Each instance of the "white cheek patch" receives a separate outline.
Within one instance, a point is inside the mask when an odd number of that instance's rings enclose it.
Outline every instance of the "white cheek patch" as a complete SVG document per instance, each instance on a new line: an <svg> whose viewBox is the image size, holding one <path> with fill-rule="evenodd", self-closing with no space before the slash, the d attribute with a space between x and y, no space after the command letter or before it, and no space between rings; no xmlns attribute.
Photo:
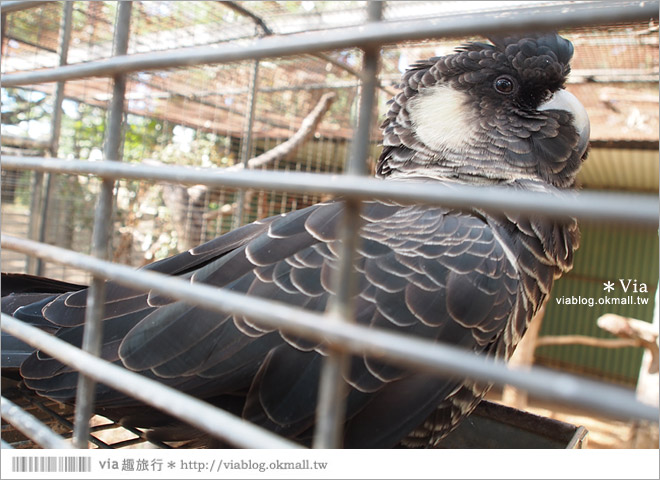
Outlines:
<svg viewBox="0 0 660 480"><path fill-rule="evenodd" d="M409 101L406 106L416 135L427 147L437 151L442 151L448 149L455 151L464 150L469 143L476 126L477 119L468 114L467 104L468 100L467 95L446 85L441 85L429 88L420 93Z"/></svg>

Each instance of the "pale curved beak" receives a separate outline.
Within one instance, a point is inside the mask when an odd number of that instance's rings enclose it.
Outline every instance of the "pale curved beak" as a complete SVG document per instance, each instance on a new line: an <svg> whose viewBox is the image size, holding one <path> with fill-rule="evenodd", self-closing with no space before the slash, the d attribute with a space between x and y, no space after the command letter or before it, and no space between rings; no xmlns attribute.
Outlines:
<svg viewBox="0 0 660 480"><path fill-rule="evenodd" d="M584 107L581 103L574 95L567 91L562 89L554 93L552 97L538 108L538 110L562 110L570 112L573 116L574 120L574 126L579 135L578 150L581 158L587 148L590 135L590 124L588 115Z"/></svg>

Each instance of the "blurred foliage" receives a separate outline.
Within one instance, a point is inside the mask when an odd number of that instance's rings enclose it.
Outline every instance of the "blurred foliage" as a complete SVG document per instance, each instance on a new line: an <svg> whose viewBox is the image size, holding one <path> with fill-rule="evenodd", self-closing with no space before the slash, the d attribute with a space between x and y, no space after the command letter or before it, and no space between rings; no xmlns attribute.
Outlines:
<svg viewBox="0 0 660 480"><path fill-rule="evenodd" d="M199 132L195 132L195 136L185 143L178 141L176 136L172 137L172 141L159 145L153 152L153 157L165 163L169 164L184 165L202 167L210 167L214 166L223 167L230 166L236 163L236 154L233 152L225 153L225 143L231 139L212 134L207 134Z"/></svg>
<svg viewBox="0 0 660 480"><path fill-rule="evenodd" d="M2 123L6 125L17 125L22 122L40 120L50 114L46 107L46 100L48 97L40 92L35 92L27 90L14 88L3 89L2 96L2 108L1 112L2 118Z"/></svg>
<svg viewBox="0 0 660 480"><path fill-rule="evenodd" d="M158 146L169 142L173 135L174 124L161 120L133 115L128 115L125 125L124 146L123 153L124 157L124 161L133 162L139 162L146 157L153 156L153 152L157 150Z"/></svg>
<svg viewBox="0 0 660 480"><path fill-rule="evenodd" d="M106 125L106 120L105 111L99 107L94 106L83 103L77 103L75 116L64 114L62 120L62 127L60 139L60 148L59 155L65 158L88 159L94 149L101 153L102 149Z"/></svg>

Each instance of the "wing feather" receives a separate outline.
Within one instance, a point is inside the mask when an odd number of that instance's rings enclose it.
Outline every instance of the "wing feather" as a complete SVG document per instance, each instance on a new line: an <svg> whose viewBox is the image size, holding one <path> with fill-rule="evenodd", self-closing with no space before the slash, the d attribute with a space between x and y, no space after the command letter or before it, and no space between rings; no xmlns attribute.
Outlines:
<svg viewBox="0 0 660 480"><path fill-rule="evenodd" d="M486 221L480 217L436 207L404 206L379 202L366 202L363 209L363 238L355 267L358 272L357 323L458 345L474 351L486 351L502 337L520 292L518 275ZM222 400L227 395L245 395L244 418L304 442L313 426L320 364L326 345L259 325L259 321L211 312L164 298L115 287L107 305L105 358L184 390ZM177 260L158 264L155 269L171 268L193 282L201 282L322 312L332 295L337 265L339 220L344 207L339 201L276 217L243 231L244 239L234 232L229 239L210 242L182 255ZM395 438L416 427L447 393L461 386L460 379L424 379L408 370L371 357L354 356L348 374L347 445L359 445L384 411L397 412L368 445L393 445ZM75 373L46 357L35 355L23 365L26 376L37 391L60 399L69 398L75 388ZM64 295L45 308L51 322L67 323L85 309ZM80 327L63 328L59 336L80 341ZM106 392L119 405L131 405L128 397Z"/></svg>

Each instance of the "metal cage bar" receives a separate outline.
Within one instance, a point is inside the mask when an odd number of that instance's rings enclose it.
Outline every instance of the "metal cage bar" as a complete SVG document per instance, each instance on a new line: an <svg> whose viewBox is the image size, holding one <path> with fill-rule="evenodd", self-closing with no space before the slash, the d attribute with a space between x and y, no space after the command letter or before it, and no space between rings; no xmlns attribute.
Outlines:
<svg viewBox="0 0 660 480"><path fill-rule="evenodd" d="M400 364L523 388L539 396L590 408L617 417L657 420L658 409L638 402L629 392L611 386L537 368L519 372L456 348L389 332L373 330L344 321L350 318L348 303L339 299L341 309L320 314L258 298L245 303L243 295L145 271L139 271L67 250L4 235L2 246L51 261L81 268L93 273L95 285L102 278L139 288L150 289L214 310L249 316L266 325L327 342L339 358L349 353L378 355ZM137 71L319 52L348 47L361 47L367 52L365 62L373 59L379 45L398 41L506 31L534 30L658 18L658 2L617 2L608 4L534 7L476 15L459 15L445 18L392 23L374 21L358 27L254 40L251 44L226 46L222 49L192 48L141 55L119 55L110 59L31 72L3 75L4 87L98 76L120 76ZM131 165L120 165L107 161L98 163L50 161L40 158L11 157L2 163L17 168L51 172L94 174L104 178L104 185L117 178L161 179L245 188L261 186L275 190L339 194L348 197L346 241L357 240L356 213L360 200L382 198L499 210L505 209L552 216L571 214L581 218L625 222L657 227L657 196L626 196L625 210L620 196L597 194L564 195L550 199L545 195L480 188L431 188L427 185L364 179L351 170L337 182L328 181L327 175L268 172L211 172L175 167L160 169ZM238 446L298 446L189 396L109 363L3 314L2 329L78 369L82 373L162 409ZM334 424L318 435L315 446L335 446L341 410L331 404L326 410ZM362 77L367 95L372 95L376 72L366 67ZM330 392L341 382L340 367L323 376ZM97 209L95 231L109 221L108 208ZM94 253L101 258L100 249L107 248L108 238L95 234ZM368 134L355 141L355 153L367 146ZM82 393L80 409L91 408L91 396ZM98 312L93 313L94 300L88 306L87 330ZM123 104L123 93L116 89L113 105ZM352 249L342 254L342 261L348 265ZM119 158L107 147L105 157L112 160ZM351 269L346 267L339 278L346 281ZM84 421L84 414L76 418L76 430ZM360 112L362 116L371 115L371 106ZM101 296L91 295L100 304ZM117 21L118 32L124 27ZM110 135L119 133L111 127ZM105 197L112 199L111 189Z"/></svg>
<svg viewBox="0 0 660 480"><path fill-rule="evenodd" d="M415 20L392 23L381 22L352 27L284 36L270 36L257 39L245 45L225 45L220 49L197 47L145 54L137 54L30 72L3 75L3 86L9 87L62 80L79 79L95 76L105 76L156 69L191 66L210 63L222 63L253 59L314 53L353 47L366 47L412 40L468 35L478 31L481 35L504 32L537 31L562 27L598 25L609 22L619 22L646 20L658 17L658 1L629 1L600 3L518 8L513 10L489 12L479 15L453 15L439 19Z"/></svg>
<svg viewBox="0 0 660 480"><path fill-rule="evenodd" d="M246 8L232 1L222 1L223 5L239 14L247 17L254 21L261 31L264 36L274 35L274 33L268 26L264 20L253 12ZM324 53L316 53L314 56L332 64L337 67L359 78L361 77L361 74L350 66ZM381 85L379 81L376 86L389 94L393 93L389 89Z"/></svg>
<svg viewBox="0 0 660 480"><path fill-rule="evenodd" d="M99 358L9 316L2 314L2 329L73 367L77 370L115 389L172 414L198 428L220 437L234 445L251 448L300 448L300 446L226 412L155 381L117 366Z"/></svg>
<svg viewBox="0 0 660 480"><path fill-rule="evenodd" d="M240 158L240 162L244 169L248 169L248 162L252 149L253 141L252 141L254 126L254 120L258 93L260 60L253 60L248 89L247 104L248 113L245 121L241 143ZM243 224L245 212L245 205L246 199L245 190L238 191L237 207L233 221L233 227L237 228Z"/></svg>
<svg viewBox="0 0 660 480"><path fill-rule="evenodd" d="M12 1L9 0L0 2L0 8L3 14L13 13L42 6L52 2L48 1L24 0L18 0Z"/></svg>
<svg viewBox="0 0 660 480"><path fill-rule="evenodd" d="M113 79L113 90L108 115L107 128L104 141L104 157L107 161L120 162L122 158L122 129L124 117L124 101L126 89L126 78L124 74L116 74ZM104 311L105 283L102 278L93 275L88 291L82 345L83 350L97 356L101 354L102 336L101 323ZM95 213L92 240L92 255L102 259L108 259L111 222L113 215L114 183L113 179L103 178ZM93 414L96 381L92 378L85 375L80 375L76 393L76 403L74 427L74 445L79 448L88 448L89 422ZM113 55L118 56L127 54L132 6L132 2L119 2L117 15L113 51Z"/></svg>
<svg viewBox="0 0 660 480"><path fill-rule="evenodd" d="M12 425L31 439L45 448L62 449L69 449L73 446L63 438L55 433L32 415L26 412L10 400L3 396L0 400L1 410L2 417L6 419Z"/></svg>
<svg viewBox="0 0 660 480"><path fill-rule="evenodd" d="M120 427L115 423L111 421L111 423L96 425L90 428L89 442L103 449L109 449L116 448L129 442L133 444L148 442L157 447L165 449L174 448L169 445L154 439L148 439L146 433L133 427L123 425ZM37 409L45 414L46 418L50 419L55 423L69 430L61 435L65 439L70 439L73 435L73 424L69 419L53 410L50 406L19 389L11 389L8 398L27 402L29 406ZM109 444L94 436L94 433L111 429L120 428L134 434L136 438ZM42 428L51 429L46 424Z"/></svg>
<svg viewBox="0 0 660 480"><path fill-rule="evenodd" d="M418 202L460 208L468 206L494 212L505 210L526 214L536 214L557 217L573 216L583 220L604 221L658 228L658 199L656 195L640 194L589 192L565 192L551 196L542 193L526 191L516 191L499 187L477 187L465 185L444 186L415 181L388 181L348 174L331 175L310 173L250 170L237 170L227 171L169 165L165 168L140 164L119 164L107 161L93 162L78 160L57 160L40 157L5 156L2 161L3 165L15 169L98 176L112 179L153 180L189 184L203 184L216 187L269 189L275 191L309 194L322 193L365 200L374 199L386 199L408 203Z"/></svg>
<svg viewBox="0 0 660 480"><path fill-rule="evenodd" d="M143 290L150 290L216 311L249 317L269 328L279 328L284 331L326 343L336 348L354 353L375 355L384 361L388 360L405 366L465 376L500 385L508 384L526 390L539 397L589 408L602 413L622 418L657 419L658 409L640 402L627 390L561 373L553 372L543 368L534 368L528 371L511 369L502 364L453 346L438 344L428 340L353 324L339 323L328 317L332 312L324 314L308 311L279 302L252 297L246 302L245 295L202 284L192 284L186 280L105 261L69 250L4 234L1 240L2 247L43 258L50 261L83 269L121 284ZM3 316L2 329L14 334L7 327L8 322L24 325L11 317ZM27 335L18 337L32 345L31 338ZM56 352L47 352L53 356L62 359Z"/></svg>
<svg viewBox="0 0 660 480"><path fill-rule="evenodd" d="M345 416L347 385L344 379L349 365L349 355L341 350L330 349L328 356L324 358L319 383L319 397L316 414L317 422L315 427L314 448L335 448L340 447ZM345 204L340 234L342 249L339 258L339 267L334 280L336 294L330 307L340 325L354 322L354 306L355 274L354 267L361 223L360 213L361 203L359 199L349 198ZM367 162L371 124L373 113L379 60L377 47L364 48L364 56L361 76L363 80L361 88L358 121L345 171L349 175L364 177L367 172ZM380 22L382 15L382 2L368 2L368 18L371 23Z"/></svg>
<svg viewBox="0 0 660 480"><path fill-rule="evenodd" d="M61 130L61 123L63 112L62 106L64 98L64 90L65 82L61 81L56 84L55 96L53 106L53 112L51 122L51 129L49 141L49 149L51 157L57 157ZM62 16L59 35L59 66L67 65L72 28L73 18L73 2L64 2L62 9ZM48 203L51 193L52 187L52 178L50 174L46 174L44 192L42 201L39 207L39 221L38 240L42 242L45 241L46 235ZM37 259L36 266L36 275L43 275L43 262Z"/></svg>
<svg viewBox="0 0 660 480"><path fill-rule="evenodd" d="M68 433L61 435L66 439L73 437L74 424L66 417L56 412L44 403L29 396L26 395L21 398L28 402L32 406L45 413L49 417L53 419L56 423L68 429ZM100 440L91 434L95 429L90 429L89 441L100 448L107 449L112 448L111 446ZM43 428L50 429L44 423ZM73 420L73 415L67 415Z"/></svg>

